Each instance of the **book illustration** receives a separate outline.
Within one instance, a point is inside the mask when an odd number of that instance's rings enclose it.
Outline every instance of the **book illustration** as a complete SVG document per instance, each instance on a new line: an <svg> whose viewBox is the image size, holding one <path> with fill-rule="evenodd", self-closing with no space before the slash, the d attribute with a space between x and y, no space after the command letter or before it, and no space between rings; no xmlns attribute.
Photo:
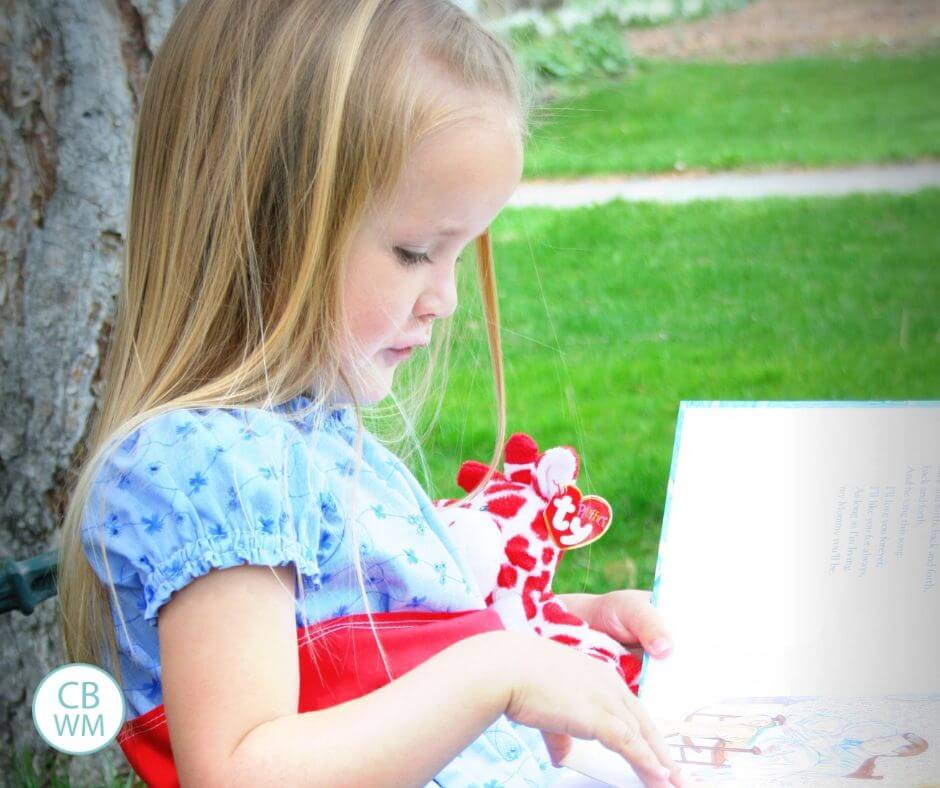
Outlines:
<svg viewBox="0 0 940 788"><path fill-rule="evenodd" d="M940 717L940 694L865 698L797 697L734 698L700 707L678 721L664 724L663 731L672 756L693 778L710 783L729 783L753 785L796 785L851 784L845 781L878 780L880 785L914 785L918 779L936 778L940 771L936 750Z"/></svg>

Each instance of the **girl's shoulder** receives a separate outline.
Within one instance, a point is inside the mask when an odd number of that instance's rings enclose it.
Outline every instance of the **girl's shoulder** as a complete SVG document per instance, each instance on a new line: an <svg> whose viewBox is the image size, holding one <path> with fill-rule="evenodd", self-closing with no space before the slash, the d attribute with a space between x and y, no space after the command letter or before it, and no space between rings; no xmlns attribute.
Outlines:
<svg viewBox="0 0 940 788"><path fill-rule="evenodd" d="M144 421L131 431L111 450L101 473L96 478L96 484L127 483L127 478L114 471L152 461L146 468L154 473L168 461L177 468L186 467L236 471L246 465L254 466L266 478L278 478L297 467L295 454L300 454L315 464L330 460L353 443L356 429L354 416L346 408L335 408L320 416L304 415L297 409L297 399L268 410L253 408L181 408L163 412ZM195 489L208 483L208 477L197 472L191 478Z"/></svg>
<svg viewBox="0 0 940 788"><path fill-rule="evenodd" d="M295 419L291 411L296 402L271 409L174 409L145 420L110 451L93 481L83 514L82 543L93 569L103 581L140 591L144 618L155 620L158 608L186 582L213 569L247 563L266 565L297 564L310 588L319 586L319 537L325 502L330 500L336 464L343 462L356 432L349 414L334 412L325 420Z"/></svg>

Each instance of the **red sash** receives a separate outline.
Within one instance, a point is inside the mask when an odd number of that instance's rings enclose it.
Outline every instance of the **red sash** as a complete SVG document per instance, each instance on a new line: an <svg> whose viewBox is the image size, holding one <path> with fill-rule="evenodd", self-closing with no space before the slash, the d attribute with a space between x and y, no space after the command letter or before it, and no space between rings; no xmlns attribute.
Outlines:
<svg viewBox="0 0 940 788"><path fill-rule="evenodd" d="M300 677L299 713L325 708L362 696L383 686L389 681L366 615L357 614L297 628ZM486 609L451 613L404 611L374 614L373 619L393 675L399 677L448 646L471 635L505 628L498 614L491 607ZM134 770L151 788L178 788L179 784L173 759L164 706L160 705L126 722L116 739ZM310 659L308 642L313 642L317 659Z"/></svg>

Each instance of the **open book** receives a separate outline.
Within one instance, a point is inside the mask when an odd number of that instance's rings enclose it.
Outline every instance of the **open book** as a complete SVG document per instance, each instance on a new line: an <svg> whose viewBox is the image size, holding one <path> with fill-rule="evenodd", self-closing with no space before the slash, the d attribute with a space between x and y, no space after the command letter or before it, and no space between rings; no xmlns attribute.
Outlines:
<svg viewBox="0 0 940 788"><path fill-rule="evenodd" d="M857 785L940 786L940 402L681 402L652 598L674 639L673 653L663 660L645 659L639 696L665 736L672 755L693 783L742 786ZM587 776L566 776L564 786L641 785L625 760L594 742L578 741L564 764Z"/></svg>

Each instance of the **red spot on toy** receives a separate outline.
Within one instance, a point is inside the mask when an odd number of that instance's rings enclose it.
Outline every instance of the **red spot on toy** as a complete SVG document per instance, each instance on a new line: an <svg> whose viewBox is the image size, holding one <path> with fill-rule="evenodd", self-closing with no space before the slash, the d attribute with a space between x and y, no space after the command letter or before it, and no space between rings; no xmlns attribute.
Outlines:
<svg viewBox="0 0 940 788"><path fill-rule="evenodd" d="M498 586L502 588L513 588L517 582L518 576L517 570L511 566L503 565L500 569L497 580Z"/></svg>
<svg viewBox="0 0 940 788"><path fill-rule="evenodd" d="M530 469L527 468L518 470L511 473L510 476L513 482L525 484L530 484L532 480L532 473Z"/></svg>
<svg viewBox="0 0 940 788"><path fill-rule="evenodd" d="M625 679L629 685L633 685L634 685L642 667L642 660L633 654L628 652L620 657L619 665L624 674ZM636 694L636 689L632 686L631 688Z"/></svg>
<svg viewBox="0 0 940 788"><path fill-rule="evenodd" d="M488 502L486 511L490 514L505 518L513 518L525 503L525 499L520 495L507 495L498 497Z"/></svg>
<svg viewBox="0 0 940 788"><path fill-rule="evenodd" d="M528 597L534 592L544 592L550 580L550 576L548 571L544 571L537 576L530 576L526 578L523 588L523 594Z"/></svg>
<svg viewBox="0 0 940 788"><path fill-rule="evenodd" d="M550 638L551 639L562 644L571 646L575 646L579 645L580 641L579 639L566 635L555 635Z"/></svg>
<svg viewBox="0 0 940 788"><path fill-rule="evenodd" d="M575 626L579 626L583 623L581 619L563 610L559 604L555 602L550 602L543 607L543 614L546 620L551 623L562 624L570 624Z"/></svg>
<svg viewBox="0 0 940 788"><path fill-rule="evenodd" d="M527 595L522 597L523 606L527 621L530 620L536 616L537 608L531 596Z"/></svg>
<svg viewBox="0 0 940 788"><path fill-rule="evenodd" d="M537 561L528 551L529 547L529 541L524 536L518 535L513 537L507 542L505 550L506 555L512 564L526 571L530 571L535 568Z"/></svg>
<svg viewBox="0 0 940 788"><path fill-rule="evenodd" d="M531 523L530 527L538 540L543 541L548 541L549 538L548 529L545 522L543 509L543 511L536 514Z"/></svg>

